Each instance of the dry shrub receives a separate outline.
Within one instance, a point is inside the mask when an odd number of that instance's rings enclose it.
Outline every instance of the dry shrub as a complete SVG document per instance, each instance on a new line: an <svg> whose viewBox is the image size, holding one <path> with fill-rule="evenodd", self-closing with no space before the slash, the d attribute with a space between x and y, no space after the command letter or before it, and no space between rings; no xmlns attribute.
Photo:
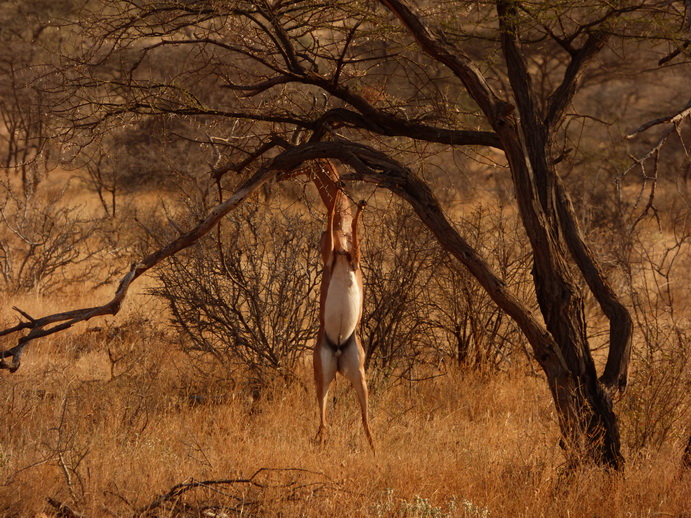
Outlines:
<svg viewBox="0 0 691 518"><path fill-rule="evenodd" d="M69 180L53 195L39 181L34 185L19 186L8 173L0 184L0 274L1 290L12 293L35 290L49 292L67 284L87 279L95 271L91 260L95 255L89 239L99 221L81 217L77 208L65 204L65 193L70 188Z"/></svg>
<svg viewBox="0 0 691 518"><path fill-rule="evenodd" d="M691 325L688 314L691 297L687 280L691 271L689 240L691 234L680 225L675 225L670 232L648 231L634 243L633 252L638 259L630 263L629 277L633 312L636 328L633 358L633 380L622 405L622 419L625 425L625 438L632 452L637 454L660 450L671 442L684 442L691 431L688 424L691 417Z"/></svg>
<svg viewBox="0 0 691 518"><path fill-rule="evenodd" d="M75 285L103 285L119 279L130 262L138 260L159 246L147 229L162 227L165 214L160 205L166 193L140 194L123 200L116 216L104 217L96 199L85 193L82 188L83 173L55 170L35 178L35 183L23 184L14 172L8 171L0 182L0 290L18 296L23 293L34 292L43 294L66 293Z"/></svg>
<svg viewBox="0 0 691 518"><path fill-rule="evenodd" d="M368 209L364 216L362 268L365 296L360 335L366 351L366 367L385 377L393 375L410 377L414 368L429 360L426 356L431 344L432 324L429 318L429 286L435 271L435 264L440 252L440 247L407 206L394 204L387 210Z"/></svg>
<svg viewBox="0 0 691 518"><path fill-rule="evenodd" d="M267 209L256 204L247 203L232 213L217 232L211 233L194 246L173 258L169 267L159 273L160 285L153 292L166 300L173 316L173 323L185 334L184 350L194 359L204 362L215 361L229 371L249 372L259 388L277 375L288 381L293 377L298 363L316 333L319 260L318 231L314 225L295 215Z"/></svg>
<svg viewBox="0 0 691 518"><path fill-rule="evenodd" d="M432 283L429 314L434 315L433 327L438 340L440 353L461 367L483 370L505 369L524 363L517 360L519 354L527 353L526 342L517 326L504 312L499 309L479 283L448 254L442 254L438 261ZM527 253L527 243L518 219L513 215L479 206L460 219L458 225L468 243L481 253L507 287L529 304L533 290L530 275L530 259Z"/></svg>
<svg viewBox="0 0 691 518"><path fill-rule="evenodd" d="M367 354L367 364L381 377L395 376L411 380L421 377L415 370L429 372L429 365L436 369L443 362L479 370L508 368L525 349L524 340L515 324L500 310L472 276L454 258L447 254L407 206L393 203L385 211L369 210L365 217L365 250L363 256L363 273L365 285L365 303L361 331ZM477 208L456 219L456 224L469 243L481 252L507 286L527 301L530 296L529 259L525 253L526 248L515 217L488 208ZM376 225L367 224L376 220Z"/></svg>

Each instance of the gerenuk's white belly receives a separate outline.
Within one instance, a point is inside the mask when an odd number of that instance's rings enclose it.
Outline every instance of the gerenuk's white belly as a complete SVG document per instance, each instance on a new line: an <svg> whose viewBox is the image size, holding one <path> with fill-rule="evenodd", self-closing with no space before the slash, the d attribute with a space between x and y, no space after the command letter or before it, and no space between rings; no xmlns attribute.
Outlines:
<svg viewBox="0 0 691 518"><path fill-rule="evenodd" d="M325 319L325 331L329 339L337 345L341 345L345 340L349 338L355 329L361 311L362 297L357 283L355 274L351 269L344 258L338 257L335 263L325 303L324 313Z"/></svg>

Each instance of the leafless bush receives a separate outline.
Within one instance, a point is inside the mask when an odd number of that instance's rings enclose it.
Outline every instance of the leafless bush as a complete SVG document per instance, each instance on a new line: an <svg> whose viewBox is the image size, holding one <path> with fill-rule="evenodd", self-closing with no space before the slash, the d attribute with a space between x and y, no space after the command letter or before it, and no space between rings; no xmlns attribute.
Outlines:
<svg viewBox="0 0 691 518"><path fill-rule="evenodd" d="M433 294L429 299L429 313L434 315L433 326L438 336L438 351L445 357L452 359L456 365L475 368L497 368L510 365L515 352L521 351L520 344L526 345L515 323L496 305L468 272L458 267L456 262L446 254L440 254L432 284ZM498 211L479 207L458 223L464 235L475 248L482 251L505 283L524 300L529 300L528 293L530 286L528 277L529 263L516 221Z"/></svg>
<svg viewBox="0 0 691 518"><path fill-rule="evenodd" d="M263 384L278 374L287 380L291 379L298 361L316 335L318 289L320 261L318 248L319 230L303 218L247 203L232 214L219 232L206 237L186 253L175 255L170 266L159 275L160 286L153 291L166 300L174 316L174 322L190 341L183 347L191 357L211 356L226 368L243 366L259 384Z"/></svg>
<svg viewBox="0 0 691 518"><path fill-rule="evenodd" d="M365 245L362 264L365 287L365 299L361 329L361 337L367 354L366 365L391 374L395 371L399 376L409 373L428 348L431 332L428 310L428 287L434 271L434 260L439 253L439 247L427 230L410 210L399 205L390 210L380 211L368 210L364 223L376 219L377 225L367 225L363 232Z"/></svg>
<svg viewBox="0 0 691 518"><path fill-rule="evenodd" d="M33 188L14 187L8 175L0 184L0 277L5 291L12 292L35 290L47 292L76 281L90 277L91 267L89 261L94 255L86 245L96 221L79 218L76 209L63 205L62 200L68 185L53 196L39 197Z"/></svg>
<svg viewBox="0 0 691 518"><path fill-rule="evenodd" d="M691 414L691 327L688 320L688 304L691 299L686 282L690 266L688 260L690 234L686 231L672 236L661 234L657 243L639 239L633 247L637 257L629 274L633 313L637 326L638 338L634 353L634 381L623 403L623 420L629 429L627 435L630 448L635 452L647 448L658 449L671 438L685 438L689 431L684 429ZM675 225L677 233L682 229L682 225Z"/></svg>
<svg viewBox="0 0 691 518"><path fill-rule="evenodd" d="M490 298L469 273L443 251L429 232L409 209L399 206L374 216L379 223L365 228L366 248L363 257L363 271L366 293L362 324L362 339L367 352L367 365L401 376L410 377L414 367L425 364L437 365L441 361L451 360L459 366L477 368L496 368L509 365L514 354L524 342L516 325ZM484 254L508 286L527 300L530 283L528 277L529 266L520 235L513 226L518 223L500 212L480 208L456 222L467 240ZM374 218L371 214L366 217L365 222Z"/></svg>

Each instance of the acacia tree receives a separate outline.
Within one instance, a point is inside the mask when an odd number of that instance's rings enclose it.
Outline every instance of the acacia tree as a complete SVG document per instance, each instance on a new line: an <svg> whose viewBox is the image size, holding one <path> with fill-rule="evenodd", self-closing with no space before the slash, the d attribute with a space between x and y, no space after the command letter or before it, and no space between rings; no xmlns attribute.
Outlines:
<svg viewBox="0 0 691 518"><path fill-rule="evenodd" d="M626 386L632 334L631 316L615 293L583 237L558 166L569 159L571 108L593 63L604 54L617 65L610 49L628 38L655 38L684 42L681 3L641 0L634 2L556 2L545 5L513 0L486 2L431 2L415 10L401 0L339 0L323 3L308 1L126 1L79 13L81 53L65 48L66 64L50 76L57 114L64 118L63 135L78 143L145 117L162 115L186 119L189 131L180 137L196 141L215 155L211 173L221 189L237 182L229 173L256 169L256 174L196 228L133 267L122 283L114 300L101 307L23 322L11 330L33 329L16 347L2 354L13 363L4 365L16 369L21 351L30 340L100 314L116 313L130 283L153 265L191 243L278 171L289 171L314 158L335 158L350 168L349 180L362 180L388 189L407 201L447 251L467 268L498 306L511 316L522 330L546 376L555 404L566 449L618 469L622 464L619 430L610 395ZM502 154L513 184L517 208L530 243L535 296L541 313L538 317L500 279L447 219L428 182L412 170L424 164L424 155L415 154L422 144L469 151L488 147ZM598 378L587 335L583 281L594 296L610 324L609 351L602 375Z"/></svg>

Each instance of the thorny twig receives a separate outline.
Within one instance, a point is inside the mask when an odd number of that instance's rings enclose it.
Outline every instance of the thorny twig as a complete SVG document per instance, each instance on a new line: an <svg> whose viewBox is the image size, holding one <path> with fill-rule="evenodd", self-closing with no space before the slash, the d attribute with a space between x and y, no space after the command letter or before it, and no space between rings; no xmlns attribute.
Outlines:
<svg viewBox="0 0 691 518"><path fill-rule="evenodd" d="M657 118L647 122L634 131L626 135L625 138L629 140L654 126L666 123L671 123L676 127L687 117L691 116L691 101L690 99L683 108L672 114ZM668 136L674 129L673 127L662 136L664 137ZM660 146L660 141L659 141L656 146Z"/></svg>

